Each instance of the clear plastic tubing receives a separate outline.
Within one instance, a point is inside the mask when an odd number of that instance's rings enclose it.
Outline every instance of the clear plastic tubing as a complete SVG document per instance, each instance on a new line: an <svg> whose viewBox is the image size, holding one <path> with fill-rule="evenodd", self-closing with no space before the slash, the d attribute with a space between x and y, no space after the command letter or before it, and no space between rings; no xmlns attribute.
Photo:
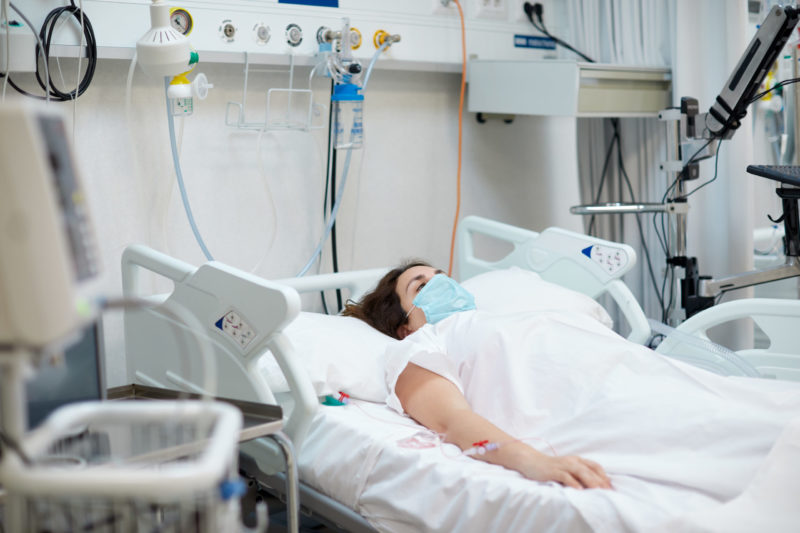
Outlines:
<svg viewBox="0 0 800 533"><path fill-rule="evenodd" d="M341 182L337 188L335 201L327 222L322 236L319 243L306 264L297 275L297 277L302 277L310 270L317 258L321 255L323 247L331 231L336 219L341 202L351 162L352 150L347 150ZM365 74L362 92L366 89L366 85L375 63L382 52L390 45L388 41L382 44L376 51L369 65ZM363 94L361 103L363 110Z"/></svg>
<svg viewBox="0 0 800 533"><path fill-rule="evenodd" d="M171 150L178 184L184 208L194 236L203 253L207 260L212 261L214 260L207 247L203 239L195 222L187 195L182 173L178 154L174 123L174 118L171 112L168 91L170 83L170 79L165 76L165 90L166 110L168 121Z"/></svg>

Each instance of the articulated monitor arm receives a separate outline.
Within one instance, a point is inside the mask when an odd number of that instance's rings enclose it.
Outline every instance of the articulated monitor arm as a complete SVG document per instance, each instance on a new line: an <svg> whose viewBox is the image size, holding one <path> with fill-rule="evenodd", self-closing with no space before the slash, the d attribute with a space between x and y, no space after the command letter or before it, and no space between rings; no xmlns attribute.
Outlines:
<svg viewBox="0 0 800 533"><path fill-rule="evenodd" d="M800 19L800 9L793 5L782 6L774 5L764 20L717 97L707 113L698 115L696 133L692 134L707 139L717 138L729 139L740 124L757 91L775 60L779 55Z"/></svg>
<svg viewBox="0 0 800 533"><path fill-rule="evenodd" d="M682 182L697 178L699 173L698 161L714 153L709 147L722 140L731 138L746 114L770 68L782 50L800 20L800 9L794 5L783 6L774 5L764 20L712 105L706 113L700 113L697 99L682 97L680 113L683 120L686 155L695 154L689 160L683 159L684 166L678 177ZM790 231L790 222L797 219L797 198L783 198L784 218L787 222L787 260L785 265L760 271L753 271L715 280L707 276L699 275L696 258L678 255L670 260L673 265L683 267L685 271L685 277L681 282L681 301L688 317L701 310L712 306L719 295L727 291L794 276L800 275L800 262L797 256L797 231ZM677 191L683 190L679 183ZM697 140L706 141L702 145ZM680 219L686 215L677 215Z"/></svg>

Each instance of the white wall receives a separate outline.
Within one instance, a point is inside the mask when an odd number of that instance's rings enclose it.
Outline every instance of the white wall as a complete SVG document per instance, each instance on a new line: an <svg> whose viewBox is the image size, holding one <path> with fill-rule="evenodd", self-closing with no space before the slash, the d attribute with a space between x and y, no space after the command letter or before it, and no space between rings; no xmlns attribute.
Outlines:
<svg viewBox="0 0 800 533"><path fill-rule="evenodd" d="M242 65L204 63L200 68L215 86L207 100L198 102L195 114L185 120L182 142L183 171L196 220L214 258L268 278L293 276L303 265L317 243L322 227L322 200L326 154L326 130L266 132L259 147L266 173L259 171L256 133L224 126L226 102L241 101ZM446 266L455 207L459 74L399 72L375 69L367 91L365 112L366 148L353 158L353 173L348 184L338 226L340 269L390 266L407 257L421 257ZM101 60L89 91L77 101L76 152L85 179L98 234L109 294L121 293L119 260L124 249L129 243L143 243L197 265L205 260L191 233L178 195L170 156L162 83L135 72L130 123L126 119L124 87L128 61ZM567 213L567 206L577 203L577 181L563 177L576 175L574 120L519 116L511 125L496 121L478 125L473 114L464 113L462 215L477 214L535 229L557 224L575 227L579 221ZM105 317L109 386L126 383L120 314L111 312ZM287 73L252 75L248 120L263 118L263 89L288 85ZM325 103L329 89L328 80L315 80L315 97ZM308 69L298 69L294 80L307 80ZM19 75L19 83L33 88L29 78ZM167 290L169 284L153 282L154 289ZM58 104L71 114L71 104Z"/></svg>

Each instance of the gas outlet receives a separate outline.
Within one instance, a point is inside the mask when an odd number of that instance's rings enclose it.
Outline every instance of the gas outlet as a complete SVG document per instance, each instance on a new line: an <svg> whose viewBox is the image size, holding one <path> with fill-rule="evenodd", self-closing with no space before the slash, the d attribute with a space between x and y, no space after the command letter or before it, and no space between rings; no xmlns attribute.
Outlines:
<svg viewBox="0 0 800 533"><path fill-rule="evenodd" d="M219 27L219 33L222 40L228 42L233 42L237 33L237 29L233 22L229 19L224 19L221 23Z"/></svg>

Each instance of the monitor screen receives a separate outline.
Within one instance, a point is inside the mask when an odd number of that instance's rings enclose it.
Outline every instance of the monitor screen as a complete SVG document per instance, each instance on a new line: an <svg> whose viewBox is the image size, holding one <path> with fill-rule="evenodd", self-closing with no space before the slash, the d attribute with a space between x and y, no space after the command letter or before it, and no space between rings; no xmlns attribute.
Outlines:
<svg viewBox="0 0 800 533"><path fill-rule="evenodd" d="M81 333L80 339L65 350L63 363L58 365L43 364L36 368L33 378L26 383L28 422L28 429L34 429L51 413L62 405L82 401L103 399L105 395L105 383L103 365L101 328L99 322L87 326Z"/></svg>

